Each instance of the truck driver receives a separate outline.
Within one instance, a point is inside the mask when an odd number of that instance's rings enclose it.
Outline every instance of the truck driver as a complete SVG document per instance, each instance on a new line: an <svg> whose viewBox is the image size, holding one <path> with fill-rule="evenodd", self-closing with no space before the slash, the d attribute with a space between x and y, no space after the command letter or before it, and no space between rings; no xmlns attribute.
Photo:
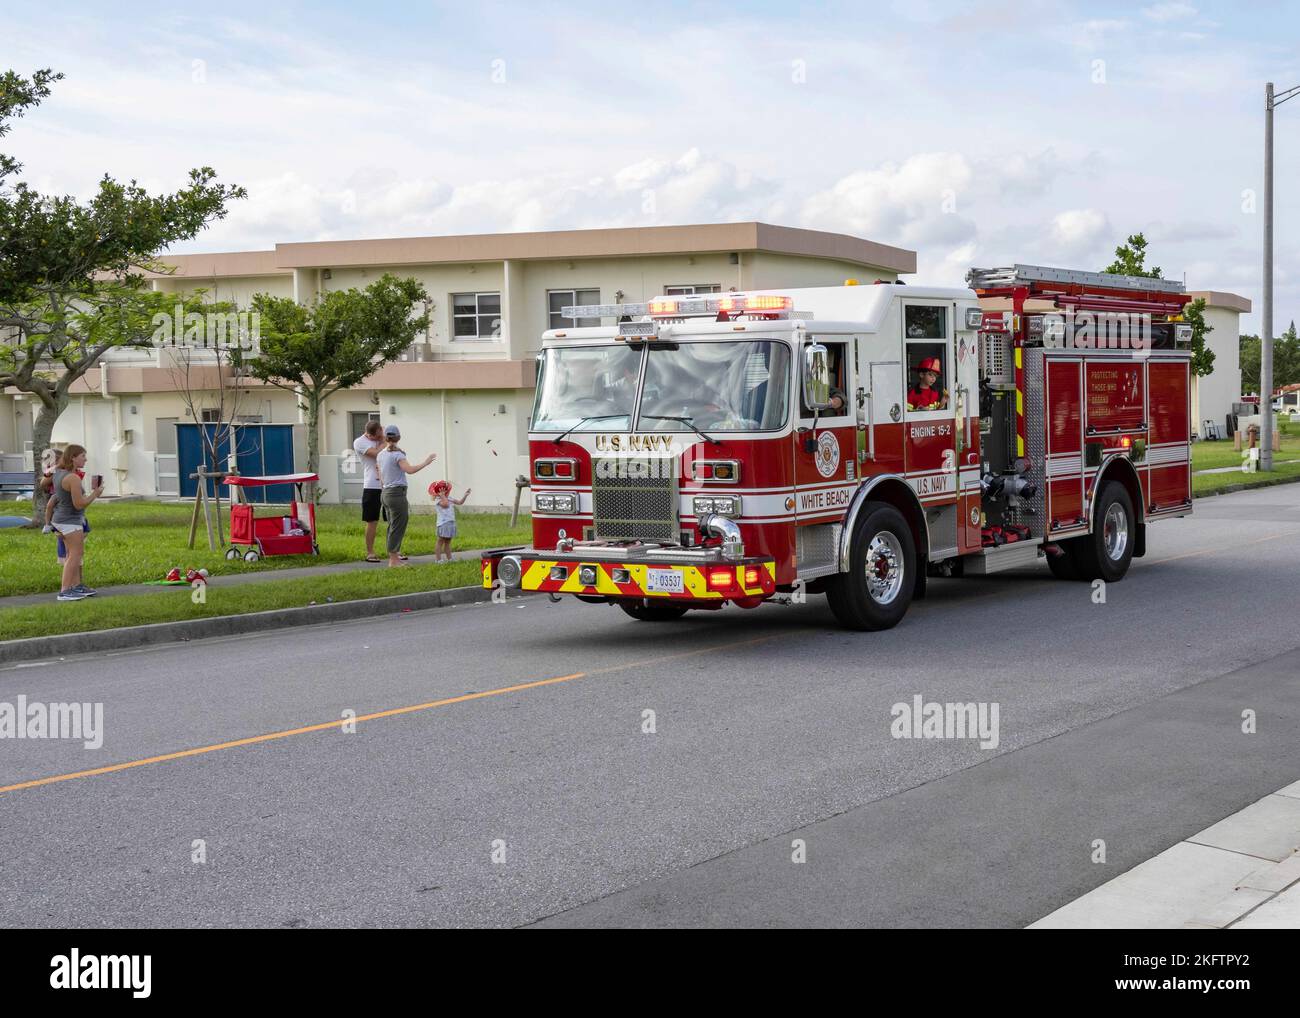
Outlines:
<svg viewBox="0 0 1300 1018"><path fill-rule="evenodd" d="M917 367L918 379L917 385L909 390L907 400L909 410L930 410L945 409L947 404L947 391L936 388L942 367L938 358L928 357L921 360Z"/></svg>

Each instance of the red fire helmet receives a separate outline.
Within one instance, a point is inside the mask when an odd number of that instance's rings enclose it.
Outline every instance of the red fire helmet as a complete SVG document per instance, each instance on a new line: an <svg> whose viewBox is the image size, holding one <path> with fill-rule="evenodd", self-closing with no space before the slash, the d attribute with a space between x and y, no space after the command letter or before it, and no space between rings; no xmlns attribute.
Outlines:
<svg viewBox="0 0 1300 1018"><path fill-rule="evenodd" d="M942 368L939 359L932 357L922 359L917 368L918 372L923 371L931 371L937 374L942 374Z"/></svg>

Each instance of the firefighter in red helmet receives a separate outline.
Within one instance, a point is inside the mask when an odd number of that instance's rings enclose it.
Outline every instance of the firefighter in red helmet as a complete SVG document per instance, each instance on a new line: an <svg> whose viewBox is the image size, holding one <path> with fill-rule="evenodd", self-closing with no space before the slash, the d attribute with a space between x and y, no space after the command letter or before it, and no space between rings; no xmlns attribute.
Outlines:
<svg viewBox="0 0 1300 1018"><path fill-rule="evenodd" d="M933 410L947 408L947 391L937 387L943 367L938 358L928 357L921 360L917 366L918 382L908 391L907 400L909 410Z"/></svg>

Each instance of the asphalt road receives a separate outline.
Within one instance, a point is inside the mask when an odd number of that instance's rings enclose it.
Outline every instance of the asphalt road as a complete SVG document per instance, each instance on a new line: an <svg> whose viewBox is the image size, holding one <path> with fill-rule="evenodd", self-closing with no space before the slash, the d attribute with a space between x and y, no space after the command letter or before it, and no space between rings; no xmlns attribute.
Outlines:
<svg viewBox="0 0 1300 1018"><path fill-rule="evenodd" d="M1226 815L1300 777L1300 637L1294 610L1300 563L1300 484L1204 500L1193 517L1151 527L1148 555L1097 604L1088 585L1054 581L1043 567L981 579L938 581L896 630L879 635L839 631L819 596L804 605L693 614L675 624L635 623L616 609L533 598L0 670L0 702L102 702L106 737L97 751L72 741L0 739L0 787L214 746L221 748L0 793L0 923L11 926L742 925L1023 926ZM892 738L892 707L922 699L999 705L999 743ZM343 732L336 727L277 734L404 707ZM1256 733L1242 733L1242 711L1254 711ZM1092 862L1097 839L1106 842L1106 863Z"/></svg>

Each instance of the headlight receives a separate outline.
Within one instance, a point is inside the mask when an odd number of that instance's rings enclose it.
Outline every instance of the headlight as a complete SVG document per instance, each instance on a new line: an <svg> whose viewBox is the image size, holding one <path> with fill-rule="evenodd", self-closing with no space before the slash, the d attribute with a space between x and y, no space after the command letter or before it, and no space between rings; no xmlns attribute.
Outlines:
<svg viewBox="0 0 1300 1018"><path fill-rule="evenodd" d="M536 493L534 497L534 511L545 513L572 514L577 512L577 495L573 493Z"/></svg>
<svg viewBox="0 0 1300 1018"><path fill-rule="evenodd" d="M697 517L710 512L725 516L733 516L740 515L741 509L741 496L730 496L718 496L696 497L692 501L693 512Z"/></svg>

